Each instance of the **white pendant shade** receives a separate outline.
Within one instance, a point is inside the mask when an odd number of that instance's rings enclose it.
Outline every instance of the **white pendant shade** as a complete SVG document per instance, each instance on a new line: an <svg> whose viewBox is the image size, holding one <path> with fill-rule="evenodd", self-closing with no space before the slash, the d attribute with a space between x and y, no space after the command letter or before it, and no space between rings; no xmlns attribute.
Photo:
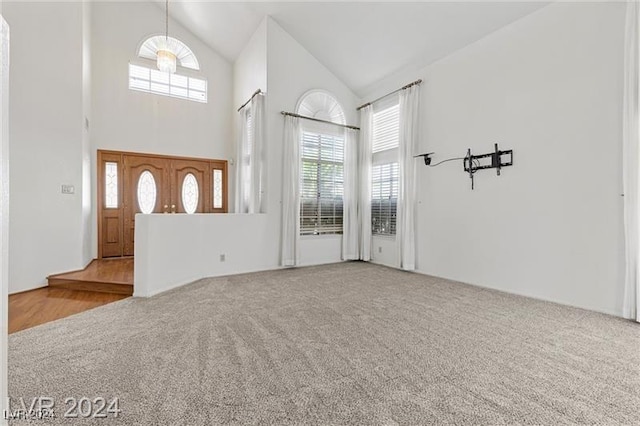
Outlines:
<svg viewBox="0 0 640 426"><path fill-rule="evenodd" d="M177 64L177 59L175 54L168 50L162 49L157 51L157 66L160 71L171 73L175 73Z"/></svg>

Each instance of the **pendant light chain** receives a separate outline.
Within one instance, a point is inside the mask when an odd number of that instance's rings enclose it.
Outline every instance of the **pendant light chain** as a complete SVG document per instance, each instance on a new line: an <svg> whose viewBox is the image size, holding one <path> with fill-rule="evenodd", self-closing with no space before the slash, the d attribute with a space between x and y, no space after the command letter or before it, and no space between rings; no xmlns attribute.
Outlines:
<svg viewBox="0 0 640 426"><path fill-rule="evenodd" d="M165 6L166 4L165 10L166 14L165 27L165 41L168 42L168 35L169 21L169 17L168 6L169 0L166 0Z"/></svg>
<svg viewBox="0 0 640 426"><path fill-rule="evenodd" d="M163 46L160 42L156 52L157 66L159 70L171 74L176 73L177 59L176 54L170 46L169 38L168 34L169 30L169 0L165 0L165 41Z"/></svg>

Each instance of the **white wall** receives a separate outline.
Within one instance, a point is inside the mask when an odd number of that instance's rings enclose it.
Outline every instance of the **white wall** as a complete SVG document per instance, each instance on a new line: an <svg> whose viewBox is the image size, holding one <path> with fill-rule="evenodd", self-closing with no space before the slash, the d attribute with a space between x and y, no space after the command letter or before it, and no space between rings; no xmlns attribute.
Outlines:
<svg viewBox="0 0 640 426"><path fill-rule="evenodd" d="M271 238L280 241L282 203L282 182L283 164L282 142L283 138L283 118L280 111L294 112L299 98L308 91L314 89L323 89L333 94L343 107L347 123L357 125L356 115L357 98L350 89L346 86L278 25L271 17L268 21L268 85L269 89L266 115L268 140L267 163L267 213L270 219ZM322 236L320 237L302 237L300 244L300 265L336 262L341 261L341 236ZM279 248L276 252L268 254L273 262L279 263Z"/></svg>
<svg viewBox="0 0 640 426"><path fill-rule="evenodd" d="M128 90L128 62L137 60L137 50L141 42L149 36L164 32L164 10L151 3L132 2L108 3L101 2L92 4L92 117L91 126L92 160L95 166L97 148L137 152L225 159L233 157L232 122L232 65L173 20L170 21L170 35L177 38L189 46L199 60L201 72L195 74L208 80L208 104ZM97 221L94 211L92 245L95 257L97 249ZM92 178L96 186L94 171Z"/></svg>
<svg viewBox="0 0 640 426"><path fill-rule="evenodd" d="M238 57L233 65L234 83L234 111L247 100L258 88L267 93L267 26L268 18L265 18L261 23Z"/></svg>
<svg viewBox="0 0 640 426"><path fill-rule="evenodd" d="M91 110L91 16L92 4L90 0L82 0L82 68L83 98L82 155L82 262L87 265L93 258L94 249L92 243L92 202L93 198L92 194L91 143L90 138Z"/></svg>
<svg viewBox="0 0 640 426"><path fill-rule="evenodd" d="M278 267L270 262L265 252L276 249L278 242L269 240L268 216L263 214L206 214L144 215L140 214L136 216L134 297L147 297L194 281L200 278L272 269ZM220 261L220 255L225 255L225 261Z"/></svg>
<svg viewBox="0 0 640 426"><path fill-rule="evenodd" d="M8 340L8 283L9 279L8 270L9 192L9 160L8 156L9 150L9 134L8 130L9 122L8 98L9 84L9 28L2 15L2 6L0 2L0 316L0 413L4 413L4 410L8 408L6 403L8 396L8 364L7 360ZM6 420L0 418L0 424L7 424Z"/></svg>
<svg viewBox="0 0 640 426"><path fill-rule="evenodd" d="M423 273L609 313L621 315L623 288L623 250L621 177L621 127L624 3L555 3L504 28L419 72L392 77L380 83L368 100L419 77L426 80L422 87L422 143L417 153L436 151L435 160L464 155L469 147L477 154L491 151L495 141L504 149L514 149L514 166L503 170L499 178L493 170L476 173L476 191L470 191L470 182L459 161L433 168L418 165L418 270Z"/></svg>
<svg viewBox="0 0 640 426"><path fill-rule="evenodd" d="M236 109L248 100L257 89L261 89L264 92L268 92L267 83L267 24L268 18L265 17L251 38L238 57L233 65L233 133L234 151L233 153L234 161L237 154L236 147L239 136L240 116ZM235 211L235 175L237 171L235 164L229 167L230 180L229 195L230 211ZM268 103L268 95L264 101Z"/></svg>
<svg viewBox="0 0 640 426"><path fill-rule="evenodd" d="M126 3L97 2L92 5L92 112L91 137L94 148L178 155L221 158L226 160L232 151L231 134L232 65L176 22L170 21L170 35L180 40L189 46L199 60L201 72L194 74L208 79L208 103L201 103L152 94L128 90L128 65L130 61L138 61L137 50L141 42L148 37L164 32L164 10L151 3L138 2ZM179 71L183 73L190 73L186 70Z"/></svg>
<svg viewBox="0 0 640 426"><path fill-rule="evenodd" d="M83 184L82 155L83 133L82 3L25 3L3 2L3 13L11 28L10 120L11 203L10 210L10 263L9 292L16 292L44 285L46 275L85 267L82 252L82 206ZM61 193L61 184L75 185L75 193L67 196Z"/></svg>

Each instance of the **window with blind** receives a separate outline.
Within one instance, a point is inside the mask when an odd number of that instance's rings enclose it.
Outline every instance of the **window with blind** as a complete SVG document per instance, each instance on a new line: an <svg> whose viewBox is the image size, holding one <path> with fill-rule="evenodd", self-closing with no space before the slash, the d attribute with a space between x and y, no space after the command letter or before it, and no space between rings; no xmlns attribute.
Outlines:
<svg viewBox="0 0 640 426"><path fill-rule="evenodd" d="M343 181L344 137L303 130L301 144L301 195L300 218L300 234L306 235L343 234Z"/></svg>
<svg viewBox="0 0 640 426"><path fill-rule="evenodd" d="M184 99L198 102L207 103L207 80L176 74L171 74L142 66L129 64L129 89Z"/></svg>
<svg viewBox="0 0 640 426"><path fill-rule="evenodd" d="M394 105L373 113L373 141L372 152L375 153L392 149L397 148L399 143L399 103Z"/></svg>
<svg viewBox="0 0 640 426"><path fill-rule="evenodd" d="M372 213L372 233L378 235L396 235L396 220L398 189L398 162L392 163L374 165L372 169L372 199L371 203Z"/></svg>
<svg viewBox="0 0 640 426"><path fill-rule="evenodd" d="M371 211L372 235L391 236L396 235L396 225L398 190L398 166L399 124L399 103L395 102L392 106L387 105L374 112L373 117L372 142L373 159L372 176Z"/></svg>

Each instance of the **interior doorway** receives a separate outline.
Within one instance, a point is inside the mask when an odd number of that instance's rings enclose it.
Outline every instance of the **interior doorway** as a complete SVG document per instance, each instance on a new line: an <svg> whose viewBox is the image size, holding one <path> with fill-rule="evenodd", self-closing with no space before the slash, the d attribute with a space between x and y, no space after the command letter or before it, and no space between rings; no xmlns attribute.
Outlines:
<svg viewBox="0 0 640 426"><path fill-rule="evenodd" d="M228 211L227 200L228 196L227 161L223 160L166 156L160 155L98 150L98 258L134 256L135 214L170 213L224 213Z"/></svg>

